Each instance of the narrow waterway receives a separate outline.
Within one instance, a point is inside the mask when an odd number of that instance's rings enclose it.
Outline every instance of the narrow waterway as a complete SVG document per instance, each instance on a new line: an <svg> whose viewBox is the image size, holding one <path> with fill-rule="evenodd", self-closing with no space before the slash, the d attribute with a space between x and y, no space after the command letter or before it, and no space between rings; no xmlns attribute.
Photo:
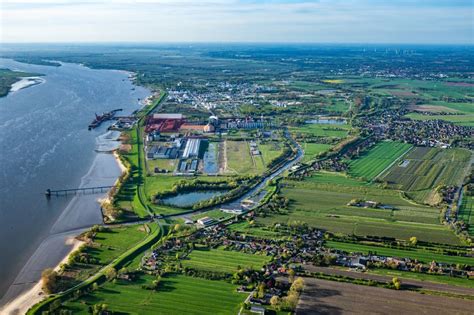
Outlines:
<svg viewBox="0 0 474 315"><path fill-rule="evenodd" d="M43 192L48 188L60 189L113 183L120 171L111 154L95 152L98 137L106 132L106 125L88 132L87 127L96 113L122 108L121 114L128 114L141 107L140 101L151 93L147 89L134 86L125 72L106 70L95 70L75 64L64 64L60 67L52 67L26 64L0 58L0 68L4 68L44 74L42 83L13 92L0 100L0 293L1 303L6 303L5 294L29 259L43 242L54 235L65 234L73 230L101 221L100 210L97 200L100 195L86 195L46 199ZM10 295L19 293L26 282L33 281L39 271L35 275L19 278L18 290L11 290ZM52 263L53 259L46 262L37 260L39 265ZM59 258L62 249L58 248L56 254ZM30 261L30 265L34 268L35 261Z"/></svg>

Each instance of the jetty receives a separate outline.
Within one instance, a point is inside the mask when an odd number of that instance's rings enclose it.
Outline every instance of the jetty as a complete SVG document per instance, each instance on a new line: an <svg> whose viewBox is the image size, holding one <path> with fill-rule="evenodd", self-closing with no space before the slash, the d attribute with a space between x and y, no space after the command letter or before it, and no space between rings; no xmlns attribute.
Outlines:
<svg viewBox="0 0 474 315"><path fill-rule="evenodd" d="M102 122L114 119L115 116L117 112L122 111L122 109L116 109L109 112L105 112L101 115L95 114L95 119L89 124L88 129L91 130L95 128L100 126Z"/></svg>
<svg viewBox="0 0 474 315"><path fill-rule="evenodd" d="M88 192L93 194L96 193L101 193L113 187L114 186L98 186L94 187L85 187L81 188L65 189L56 190L48 189L45 192L46 197L56 196L60 196L62 195L66 196L69 194L76 194L81 192L86 193Z"/></svg>

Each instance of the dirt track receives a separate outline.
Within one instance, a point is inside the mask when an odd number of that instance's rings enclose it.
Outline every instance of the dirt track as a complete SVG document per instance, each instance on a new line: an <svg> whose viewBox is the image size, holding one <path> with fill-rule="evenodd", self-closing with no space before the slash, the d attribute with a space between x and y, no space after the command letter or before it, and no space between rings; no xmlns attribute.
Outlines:
<svg viewBox="0 0 474 315"><path fill-rule="evenodd" d="M437 283L406 279L400 276L402 284L417 288L435 291L439 291L465 295L474 295L474 289L463 287ZM336 275L347 276L352 278L372 280L384 282L391 282L393 277L387 276L377 275L365 273L346 270L343 270L327 267L305 266L305 269L311 272L320 272L331 275Z"/></svg>
<svg viewBox="0 0 474 315"><path fill-rule="evenodd" d="M313 278L305 278L305 287L296 311L296 315L315 314L452 314L472 314L474 307L474 301L440 296L424 295L415 292L405 291L399 291L375 287L364 286L317 279Z"/></svg>

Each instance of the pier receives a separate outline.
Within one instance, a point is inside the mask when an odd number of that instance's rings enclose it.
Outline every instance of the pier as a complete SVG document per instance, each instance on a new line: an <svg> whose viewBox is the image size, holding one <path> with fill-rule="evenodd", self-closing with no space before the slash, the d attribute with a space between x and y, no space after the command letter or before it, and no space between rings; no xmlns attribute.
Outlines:
<svg viewBox="0 0 474 315"><path fill-rule="evenodd" d="M92 194L97 193L101 193L113 187L114 186L98 186L94 187L86 187L82 188L66 189L57 190L47 189L45 192L46 197L56 196L60 196L62 195L66 196L69 194L76 194L81 192L86 193L88 192Z"/></svg>

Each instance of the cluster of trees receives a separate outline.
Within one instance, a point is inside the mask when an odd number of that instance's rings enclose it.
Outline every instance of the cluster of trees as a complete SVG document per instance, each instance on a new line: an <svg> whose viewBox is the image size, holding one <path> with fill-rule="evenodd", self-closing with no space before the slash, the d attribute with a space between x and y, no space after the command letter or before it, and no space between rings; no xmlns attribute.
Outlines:
<svg viewBox="0 0 474 315"><path fill-rule="evenodd" d="M50 268L43 270L41 277L43 291L47 294L52 294L58 292L59 288L59 281L60 277L58 273L54 270Z"/></svg>
<svg viewBox="0 0 474 315"><path fill-rule="evenodd" d="M274 194L267 203L259 207L257 211L259 215L260 216L264 217L270 214L277 213L282 213L282 210L284 210L288 208L290 201L289 199L283 196L276 194Z"/></svg>
<svg viewBox="0 0 474 315"><path fill-rule="evenodd" d="M150 290L157 291L159 290L160 284L162 284L162 280L161 276L157 276L155 280L153 280L151 284L146 284L142 285L142 288L146 290Z"/></svg>
<svg viewBox="0 0 474 315"><path fill-rule="evenodd" d="M231 279L231 275L228 274L223 272L211 271L202 270L186 267L182 269L182 273L188 276L206 279L211 280L227 280Z"/></svg>
<svg viewBox="0 0 474 315"><path fill-rule="evenodd" d="M299 277L292 281L289 281L292 283L290 288L287 293L287 296L281 298L275 295L270 299L270 303L275 309L285 311L293 311L296 307L298 303L299 297L304 288L304 282L303 278Z"/></svg>

